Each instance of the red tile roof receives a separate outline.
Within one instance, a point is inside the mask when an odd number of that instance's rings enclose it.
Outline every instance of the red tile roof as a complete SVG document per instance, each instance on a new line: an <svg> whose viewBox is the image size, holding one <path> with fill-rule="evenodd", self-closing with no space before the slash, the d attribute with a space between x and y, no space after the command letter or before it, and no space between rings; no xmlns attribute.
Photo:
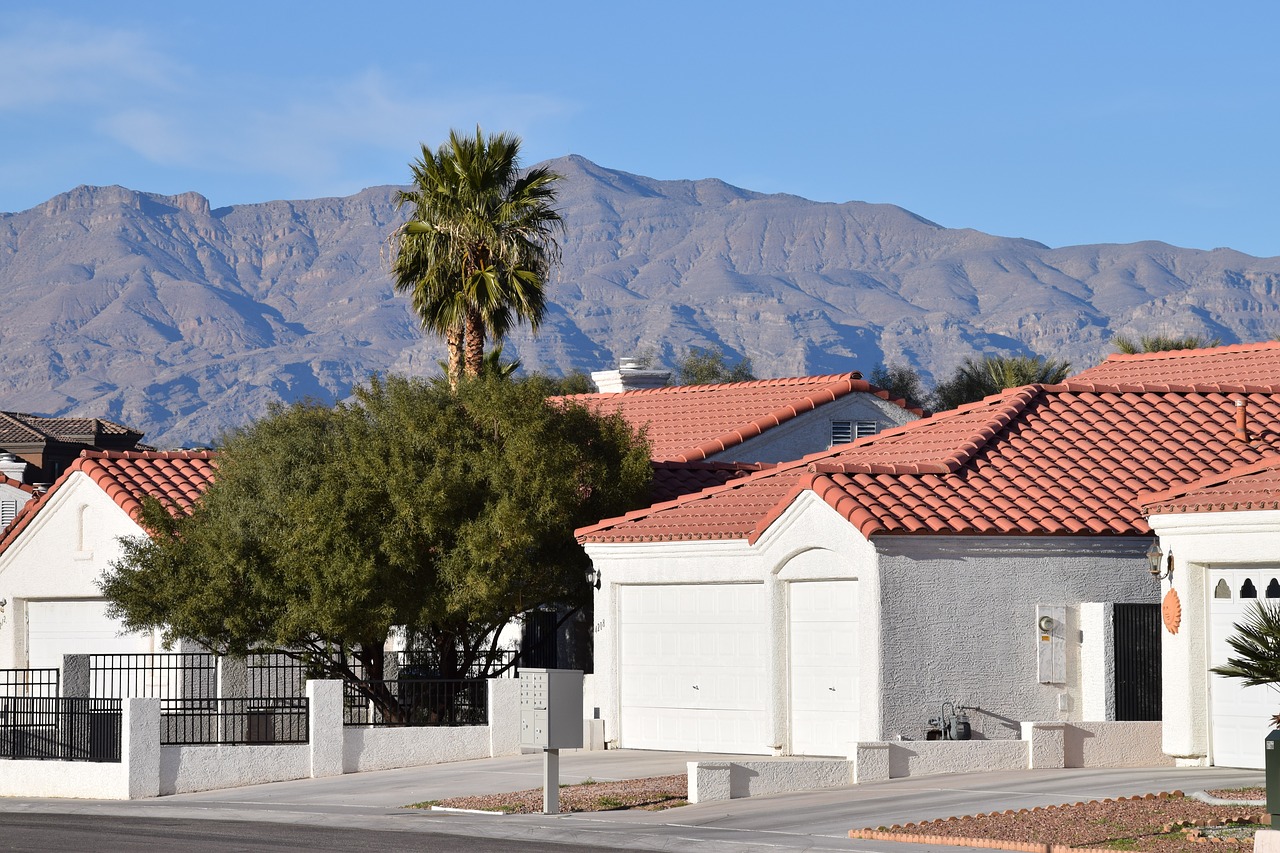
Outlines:
<svg viewBox="0 0 1280 853"><path fill-rule="evenodd" d="M1076 383L1091 382L1115 385L1138 384L1145 385L1193 386L1218 385L1238 390L1256 387L1273 387L1280 383L1280 341L1265 342L1189 350L1178 350L1128 355L1116 354L1110 356L1102 363L1068 379Z"/></svg>
<svg viewBox="0 0 1280 853"><path fill-rule="evenodd" d="M618 412L635 428L645 428L654 460L688 462L705 460L804 413L853 392L870 393L920 415L920 409L909 409L905 400L891 399L889 393L862 380L858 372L832 375L771 379L735 383L677 386L612 393L583 394L554 398L585 405L607 414Z"/></svg>
<svg viewBox="0 0 1280 853"><path fill-rule="evenodd" d="M188 511L213 479L215 469L214 454L210 451L180 451L158 452L124 451L83 451L80 456L43 495L27 503L6 529L0 541L0 553L8 546L75 473L82 472L90 478L137 522L143 498L149 496L157 499L175 515Z"/></svg>
<svg viewBox="0 0 1280 853"><path fill-rule="evenodd" d="M1139 506L1149 515L1163 514L1280 509L1280 455L1274 455L1250 465L1244 465L1160 492L1149 493L1139 497Z"/></svg>
<svg viewBox="0 0 1280 853"><path fill-rule="evenodd" d="M1238 394L1213 386L1165 390L1072 381L1053 386L1027 386L921 420L693 495L578 530L580 541L635 541L685 539L756 539L802 489L811 489L864 534L922 534L1141 535L1149 532L1137 496L1259 461L1280 450L1280 389ZM1235 398L1246 397L1254 441L1248 445L1235 438Z"/></svg>
<svg viewBox="0 0 1280 853"><path fill-rule="evenodd" d="M143 433L117 423L99 418L49 417L18 412L0 412L0 445L44 442L50 439L71 443L86 441L92 442L95 436L106 435L133 436L141 438Z"/></svg>
<svg viewBox="0 0 1280 853"><path fill-rule="evenodd" d="M653 462L653 477L650 488L650 497L652 504L672 500L678 497L745 477L750 473L775 467L771 463L678 462Z"/></svg>

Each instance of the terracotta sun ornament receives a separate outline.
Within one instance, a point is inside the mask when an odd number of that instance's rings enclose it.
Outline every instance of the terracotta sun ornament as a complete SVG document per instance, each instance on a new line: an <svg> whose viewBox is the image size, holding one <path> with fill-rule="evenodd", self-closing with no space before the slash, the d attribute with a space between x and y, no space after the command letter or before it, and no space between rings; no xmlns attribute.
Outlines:
<svg viewBox="0 0 1280 853"><path fill-rule="evenodd" d="M1170 634L1178 634L1182 617L1180 599L1175 589L1170 588L1163 600L1161 609L1164 626Z"/></svg>

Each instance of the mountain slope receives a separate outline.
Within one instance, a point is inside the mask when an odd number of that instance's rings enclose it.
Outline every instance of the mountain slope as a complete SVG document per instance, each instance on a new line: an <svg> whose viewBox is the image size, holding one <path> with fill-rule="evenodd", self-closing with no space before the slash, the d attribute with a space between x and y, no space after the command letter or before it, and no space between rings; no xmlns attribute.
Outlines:
<svg viewBox="0 0 1280 853"><path fill-rule="evenodd" d="M1153 243L1058 248L937 225L893 205L817 203L791 196L758 194L716 181L659 181L606 169L573 155L549 163L564 176L559 204L567 225L563 265L551 283L549 315L536 341L522 328L506 346L532 370L604 369L623 355L649 350L668 363L689 345L715 345L752 358L760 376L869 370L882 360L908 362L933 375L944 375L964 356L985 352L1030 352L1068 359L1082 369L1103 357L1112 333L1195 333L1227 342L1267 339L1280 331L1280 259L1260 259L1227 250L1206 252ZM159 446L211 441L223 430L257 417L275 400L342 398L373 370L434 374L444 347L423 336L404 299L391 292L386 237L400 220L390 187L372 188L347 198L253 204L212 210L200 195L160 196L114 187L80 187L28 211L0 215L0 284L10 311L0 333L0 409L105 416L141 428Z"/></svg>

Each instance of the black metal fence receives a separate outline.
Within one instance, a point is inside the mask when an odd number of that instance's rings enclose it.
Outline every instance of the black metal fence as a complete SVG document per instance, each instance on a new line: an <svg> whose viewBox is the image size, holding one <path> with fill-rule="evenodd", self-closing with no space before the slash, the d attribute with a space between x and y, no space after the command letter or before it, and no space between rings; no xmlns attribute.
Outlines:
<svg viewBox="0 0 1280 853"><path fill-rule="evenodd" d="M0 697L0 758L17 759L39 759L102 762L119 762L121 757L122 708L120 699L65 698L29 696L23 697Z"/></svg>
<svg viewBox="0 0 1280 853"><path fill-rule="evenodd" d="M498 649L482 653L479 659L458 675L464 679L480 679L489 677L506 678L517 678L520 659L520 651L511 649ZM424 650L401 650L393 653L400 674L412 677L440 677L440 667L434 653Z"/></svg>
<svg viewBox="0 0 1280 853"><path fill-rule="evenodd" d="M258 744L306 744L309 740L309 703L306 697L266 697L215 700L207 699L176 699L162 701L161 716L161 745L235 745Z"/></svg>
<svg viewBox="0 0 1280 853"><path fill-rule="evenodd" d="M37 669L0 669L0 697L21 697L25 696L53 698L60 694L59 681L60 674L57 668L41 668Z"/></svg>
<svg viewBox="0 0 1280 853"><path fill-rule="evenodd" d="M216 697L217 675L215 656L209 653L120 653L89 655L90 679L90 696L100 698L120 698L201 699Z"/></svg>
<svg viewBox="0 0 1280 853"><path fill-rule="evenodd" d="M485 679L452 680L403 678L392 680L368 681L365 690L349 682L345 684L343 723L348 726L456 726L488 724L488 685Z"/></svg>

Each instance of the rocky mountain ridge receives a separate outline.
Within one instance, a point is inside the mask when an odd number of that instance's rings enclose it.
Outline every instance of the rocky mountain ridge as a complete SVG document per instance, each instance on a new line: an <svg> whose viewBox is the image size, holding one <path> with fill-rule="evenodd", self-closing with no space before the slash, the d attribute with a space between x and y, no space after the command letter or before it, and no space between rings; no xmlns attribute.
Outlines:
<svg viewBox="0 0 1280 853"><path fill-rule="evenodd" d="M566 221L563 264L550 283L550 310L537 339L521 328L506 345L530 370L604 370L621 356L649 350L668 364L688 346L715 346L752 359L759 376L870 370L883 360L910 363L929 376L945 376L964 356L986 353L1033 353L1067 359L1081 370L1106 356L1112 334L1196 334L1229 342L1269 339L1280 332L1280 258L1259 259L1226 249L1203 251L1150 243L1051 248L1035 242L943 227L893 205L824 203L739 189L717 180L661 181L616 171L572 155L548 163L564 176L558 205ZM149 442L162 446L212 442L224 429L248 422L277 400L342 398L372 371L436 374L444 346L423 335L404 298L392 293L387 238L404 216L394 208L394 187L375 187L345 198L269 202L212 209L199 193L164 196L114 187L79 187L25 212L0 214L0 283L10 312L0 331L0 409L109 417L146 431Z"/></svg>

